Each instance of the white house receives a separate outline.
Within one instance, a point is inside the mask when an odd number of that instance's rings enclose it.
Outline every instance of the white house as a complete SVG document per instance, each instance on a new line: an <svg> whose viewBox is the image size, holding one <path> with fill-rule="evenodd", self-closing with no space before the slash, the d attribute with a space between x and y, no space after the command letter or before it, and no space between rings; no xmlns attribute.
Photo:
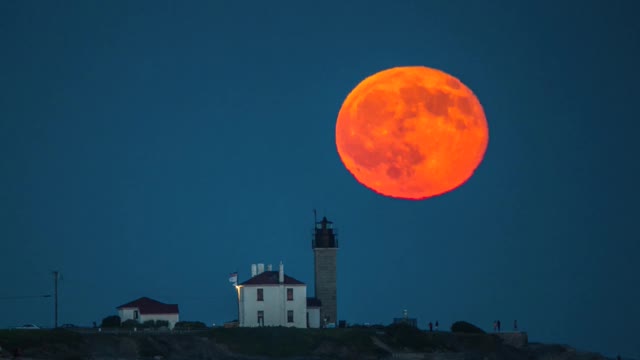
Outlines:
<svg viewBox="0 0 640 360"><path fill-rule="evenodd" d="M322 305L320 300L316 298L307 298L307 328L321 328L321 319L320 310Z"/></svg>
<svg viewBox="0 0 640 360"><path fill-rule="evenodd" d="M239 311L239 326L244 327L271 326L279 326L307 328L307 289L304 283L284 274L284 265L280 263L279 271L271 271L271 267L264 271L264 264L252 265L252 277L246 281L237 286Z"/></svg>
<svg viewBox="0 0 640 360"><path fill-rule="evenodd" d="M165 304L147 297L143 297L120 306L117 308L119 316L122 322L132 319L142 323L151 320L161 320L168 321L171 330L179 320L179 310L177 304Z"/></svg>

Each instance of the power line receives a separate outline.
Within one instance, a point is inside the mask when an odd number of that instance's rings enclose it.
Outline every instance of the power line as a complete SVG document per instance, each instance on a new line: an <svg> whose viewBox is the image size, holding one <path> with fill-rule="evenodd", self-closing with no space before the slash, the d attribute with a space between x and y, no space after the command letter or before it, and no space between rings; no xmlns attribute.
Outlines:
<svg viewBox="0 0 640 360"><path fill-rule="evenodd" d="M0 300L13 300L24 299L43 298L49 298L53 295L47 294L45 295L34 295L14 296L10 296L0 297Z"/></svg>

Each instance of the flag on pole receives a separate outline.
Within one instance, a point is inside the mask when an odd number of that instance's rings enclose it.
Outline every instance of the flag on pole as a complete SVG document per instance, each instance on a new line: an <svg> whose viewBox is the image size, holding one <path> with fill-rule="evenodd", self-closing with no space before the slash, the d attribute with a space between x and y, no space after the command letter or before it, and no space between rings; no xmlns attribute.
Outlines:
<svg viewBox="0 0 640 360"><path fill-rule="evenodd" d="M238 285L237 284L238 273L236 272L234 272L230 274L229 278L229 282L233 283L234 286Z"/></svg>

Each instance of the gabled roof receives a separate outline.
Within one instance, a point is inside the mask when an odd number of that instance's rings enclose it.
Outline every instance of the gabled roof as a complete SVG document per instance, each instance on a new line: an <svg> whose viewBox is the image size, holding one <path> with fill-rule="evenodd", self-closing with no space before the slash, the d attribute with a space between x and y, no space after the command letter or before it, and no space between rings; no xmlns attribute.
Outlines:
<svg viewBox="0 0 640 360"><path fill-rule="evenodd" d="M240 284L241 285L279 285L279 271L265 271L260 274L255 276L248 280ZM284 284L289 285L305 285L304 283L285 274L284 277Z"/></svg>
<svg viewBox="0 0 640 360"><path fill-rule="evenodd" d="M120 306L116 308L118 309L137 308L141 314L179 314L178 304L165 304L147 297L143 297L138 299Z"/></svg>
<svg viewBox="0 0 640 360"><path fill-rule="evenodd" d="M319 299L312 297L307 297L307 307L321 307L321 303L320 299Z"/></svg>

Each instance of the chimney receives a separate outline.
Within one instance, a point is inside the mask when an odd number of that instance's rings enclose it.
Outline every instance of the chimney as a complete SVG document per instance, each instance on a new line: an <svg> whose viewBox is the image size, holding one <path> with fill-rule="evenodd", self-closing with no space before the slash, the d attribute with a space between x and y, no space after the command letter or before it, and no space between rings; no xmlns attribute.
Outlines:
<svg viewBox="0 0 640 360"><path fill-rule="evenodd" d="M251 277L255 277L257 274L257 265L255 264L251 264Z"/></svg>
<svg viewBox="0 0 640 360"><path fill-rule="evenodd" d="M272 268L272 264L268 264L267 267L267 271L273 271Z"/></svg>
<svg viewBox="0 0 640 360"><path fill-rule="evenodd" d="M263 273L264 271L264 264L262 263L258 263L257 266L258 267L257 271L258 275Z"/></svg>
<svg viewBox="0 0 640 360"><path fill-rule="evenodd" d="M281 260L279 267L279 282L280 284L284 283L284 266Z"/></svg>

